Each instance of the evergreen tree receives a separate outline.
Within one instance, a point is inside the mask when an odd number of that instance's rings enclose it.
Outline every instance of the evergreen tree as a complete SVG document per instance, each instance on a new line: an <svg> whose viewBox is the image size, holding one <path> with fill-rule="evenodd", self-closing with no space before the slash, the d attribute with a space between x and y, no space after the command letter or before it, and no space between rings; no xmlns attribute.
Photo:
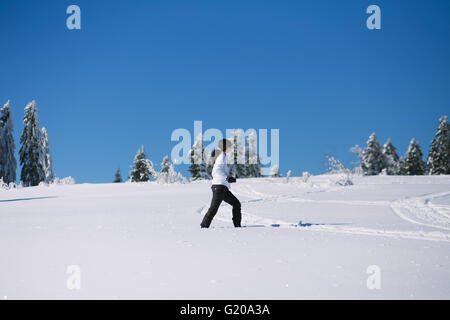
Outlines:
<svg viewBox="0 0 450 320"><path fill-rule="evenodd" d="M211 179L211 175L208 171L209 159L205 151L202 134L199 134L196 138L192 147L189 153L189 157L191 165L190 164L189 171L191 174L191 179L194 180Z"/></svg>
<svg viewBox="0 0 450 320"><path fill-rule="evenodd" d="M38 123L37 108L34 100L28 104L25 109L24 126L23 132L20 139L21 147L19 152L20 156L20 162L22 166L21 175L21 180L24 186L37 186L40 182L45 180L45 173L42 158L43 150L42 152L41 135L41 131Z"/></svg>
<svg viewBox="0 0 450 320"><path fill-rule="evenodd" d="M13 122L11 114L11 110L9 101L7 101L5 105L0 110L0 179L2 179L4 183L8 184L16 181L16 174L17 162L15 156L15 146L13 134Z"/></svg>
<svg viewBox="0 0 450 320"><path fill-rule="evenodd" d="M206 168L206 174L207 172L208 179L212 179L212 172L214 164L212 157L210 155Z"/></svg>
<svg viewBox="0 0 450 320"><path fill-rule="evenodd" d="M425 172L425 163L423 160L423 156L422 152L418 143L415 139L412 139L408 148L407 152L405 156L400 163L400 174L407 175L423 175Z"/></svg>
<svg viewBox="0 0 450 320"><path fill-rule="evenodd" d="M186 182L186 179L182 176L180 172L177 173L175 170L174 165L170 160L168 156L165 156L161 164L161 170L159 174L158 175L157 182L160 183L182 183Z"/></svg>
<svg viewBox="0 0 450 320"><path fill-rule="evenodd" d="M233 177L240 178L244 178L248 176L247 169L245 154L245 147L243 144L243 138L244 138L242 130L234 130L232 139L232 162L234 162L230 164L230 173Z"/></svg>
<svg viewBox="0 0 450 320"><path fill-rule="evenodd" d="M44 171L44 181L47 183L51 183L54 179L53 169L52 162L52 158L50 152L49 146L50 146L49 140L46 128L44 126L40 132L40 143L41 149L40 147L41 153L40 160L42 164Z"/></svg>
<svg viewBox="0 0 450 320"><path fill-rule="evenodd" d="M121 173L120 167L119 167L116 172L115 174L115 178L113 182L116 183L122 183L123 181Z"/></svg>
<svg viewBox="0 0 450 320"><path fill-rule="evenodd" d="M397 153L396 149L392 144L390 139L388 139L386 143L384 145L382 150L383 160L383 169L386 169L386 173L389 175L394 175L398 174L399 170L399 157Z"/></svg>
<svg viewBox="0 0 450 320"><path fill-rule="evenodd" d="M131 182L147 182L152 178L156 178L156 173L153 167L153 163L147 157L143 145L141 150L140 148L134 158L134 163L131 167L130 176Z"/></svg>
<svg viewBox="0 0 450 320"><path fill-rule="evenodd" d="M257 150L257 138L256 134L252 132L247 138L245 157L246 159L246 177L262 177L261 170L261 164L259 156Z"/></svg>
<svg viewBox="0 0 450 320"><path fill-rule="evenodd" d="M367 142L367 148L363 152L361 164L361 168L362 168L365 175L376 175L380 173L382 169L383 165L383 160L381 148L376 136L375 133L372 133Z"/></svg>
<svg viewBox="0 0 450 320"><path fill-rule="evenodd" d="M163 159L161 165L161 173L168 173L170 169L172 163L171 162L167 154Z"/></svg>
<svg viewBox="0 0 450 320"><path fill-rule="evenodd" d="M433 175L440 174L450 174L450 128L447 116L441 116L439 125L438 129L432 141L428 157L427 165L429 170L429 173Z"/></svg>

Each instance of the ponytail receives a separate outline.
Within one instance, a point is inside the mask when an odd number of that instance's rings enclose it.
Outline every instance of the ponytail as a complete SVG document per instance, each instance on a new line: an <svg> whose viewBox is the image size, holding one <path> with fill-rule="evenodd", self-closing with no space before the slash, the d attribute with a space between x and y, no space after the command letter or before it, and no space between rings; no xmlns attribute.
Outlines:
<svg viewBox="0 0 450 320"><path fill-rule="evenodd" d="M212 165L214 165L216 158L220 155L222 151L218 149L216 149L212 151L211 156L211 160L210 158L211 164Z"/></svg>

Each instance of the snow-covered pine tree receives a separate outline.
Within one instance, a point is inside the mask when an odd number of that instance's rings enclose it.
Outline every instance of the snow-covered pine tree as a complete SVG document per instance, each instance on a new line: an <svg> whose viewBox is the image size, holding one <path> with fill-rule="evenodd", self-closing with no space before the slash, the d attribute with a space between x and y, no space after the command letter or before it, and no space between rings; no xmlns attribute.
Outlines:
<svg viewBox="0 0 450 320"><path fill-rule="evenodd" d="M140 148L134 158L134 163L131 167L132 169L130 172L130 178L131 182L148 182L151 178L155 179L157 175L154 169L152 161L148 159L144 150L144 145L141 150Z"/></svg>
<svg viewBox="0 0 450 320"><path fill-rule="evenodd" d="M408 175L406 166L405 161L405 157L400 157L398 164L398 175Z"/></svg>
<svg viewBox="0 0 450 320"><path fill-rule="evenodd" d="M19 152L20 158L20 164L22 165L21 176L21 181L23 186L37 186L40 182L45 180L45 173L42 158L43 153L41 139L41 132L38 121L37 108L34 100L25 107L24 124L24 128L20 139L21 147Z"/></svg>
<svg viewBox="0 0 450 320"><path fill-rule="evenodd" d="M167 174L166 172L167 177L166 179L167 183L173 183L177 182L178 175L177 174L174 168L174 167L173 163L170 163L168 169Z"/></svg>
<svg viewBox="0 0 450 320"><path fill-rule="evenodd" d="M211 154L211 156L208 157L208 161L206 166L206 170L208 177L211 177L212 179L212 172L214 164L214 160Z"/></svg>
<svg viewBox="0 0 450 320"><path fill-rule="evenodd" d="M413 138L410 143L406 154L404 158L400 162L400 174L407 175L422 175L425 173L425 169L426 165L423 159L423 155L419 145L417 141Z"/></svg>
<svg viewBox="0 0 450 320"><path fill-rule="evenodd" d="M170 169L172 163L171 162L167 154L163 159L161 165L161 173L168 173Z"/></svg>
<svg viewBox="0 0 450 320"><path fill-rule="evenodd" d="M390 139L388 139L386 143L384 145L382 150L383 160L383 169L386 169L386 173L389 175L394 175L398 174L399 170L399 157L396 150L395 146L392 143Z"/></svg>
<svg viewBox="0 0 450 320"><path fill-rule="evenodd" d="M432 141L428 157L427 165L430 174L434 175L441 174L450 174L450 127L447 116L442 116L439 120L440 122L435 136Z"/></svg>
<svg viewBox="0 0 450 320"><path fill-rule="evenodd" d="M262 177L261 170L261 164L259 156L257 150L257 138L256 134L252 131L247 138L245 155L246 161L246 177Z"/></svg>
<svg viewBox="0 0 450 320"><path fill-rule="evenodd" d="M52 158L50 152L50 145L47 131L45 127L43 127L40 133L41 159L39 160L43 163L42 164L44 171L44 180L42 180L46 183L51 183L54 179L53 167L52 162Z"/></svg>
<svg viewBox="0 0 450 320"><path fill-rule="evenodd" d="M161 166L161 170L158 175L157 182L160 183L169 183L170 178L174 179L171 176L169 179L169 175L176 175L172 164L167 154L163 159L160 165Z"/></svg>
<svg viewBox="0 0 450 320"><path fill-rule="evenodd" d="M270 176L271 177L281 177L281 175L279 171L279 166L277 165L275 165L271 167Z"/></svg>
<svg viewBox="0 0 450 320"><path fill-rule="evenodd" d="M13 122L11 114L10 101L9 103L9 99L4 106L0 110L0 179L2 179L4 183L8 184L16 181L16 174L17 162L15 156L15 146L13 134Z"/></svg>
<svg viewBox="0 0 450 320"><path fill-rule="evenodd" d="M122 176L121 173L120 167L119 167L116 172L115 175L114 181L112 182L116 183L120 183L123 182Z"/></svg>
<svg viewBox="0 0 450 320"><path fill-rule="evenodd" d="M376 175L380 173L382 169L383 165L383 160L381 148L376 136L375 133L372 133L367 142L367 148L363 152L361 163L361 167L365 175Z"/></svg>
<svg viewBox="0 0 450 320"><path fill-rule="evenodd" d="M178 174L175 170L174 165L170 160L168 156L165 156L161 164L161 170L159 174L158 175L157 182L160 183L185 183L186 180L179 171Z"/></svg>
<svg viewBox="0 0 450 320"><path fill-rule="evenodd" d="M186 183L187 181L187 179L180 173L182 172L178 172L176 175L176 181L180 183Z"/></svg>
<svg viewBox="0 0 450 320"><path fill-rule="evenodd" d="M233 135L231 139L232 143L232 152L231 150L233 162L230 166L230 173L233 177L240 178L244 178L248 176L247 169L245 154L245 147L243 144L243 140L244 136L242 130L234 130Z"/></svg>
<svg viewBox="0 0 450 320"><path fill-rule="evenodd" d="M205 151L202 134L199 134L196 138L193 145L191 150L189 152L190 162L191 164L189 168L189 172L191 173L191 179L194 180L211 179L211 175L208 171L209 162L209 158Z"/></svg>
<svg viewBox="0 0 450 320"><path fill-rule="evenodd" d="M191 175L191 180L195 181L196 180L200 180L200 165L202 164L195 163L196 154L194 149L191 149L189 152L189 158L190 164L189 169L188 169Z"/></svg>

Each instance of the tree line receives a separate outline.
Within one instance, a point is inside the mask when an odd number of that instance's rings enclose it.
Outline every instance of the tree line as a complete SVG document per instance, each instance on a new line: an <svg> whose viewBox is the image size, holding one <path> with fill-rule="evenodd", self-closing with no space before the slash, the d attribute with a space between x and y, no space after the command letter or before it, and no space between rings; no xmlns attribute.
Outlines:
<svg viewBox="0 0 450 320"><path fill-rule="evenodd" d="M397 150L390 139L381 147L374 132L370 137L364 150L357 146L351 149L357 154L361 161L361 168L364 175L377 175L381 173L389 175L399 175L450 174L450 129L447 115L439 119L438 129L432 141L427 161L424 161L420 145L415 139L411 140L405 156L399 157ZM231 156L234 163L230 165L230 173L237 178L262 177L261 169L262 165L256 147L257 140L256 135L251 134L243 139L242 132L236 130L231 138L233 145ZM156 172L151 161L147 157L142 146L135 157L129 177L130 182L141 182L153 180L167 182L185 181L181 174L175 172L168 156L164 157L161 167L161 172ZM190 164L189 169L192 181L213 179L211 174L215 157L206 152L203 142L203 138L200 133L196 138L189 153ZM273 165L269 177L280 177L279 166ZM119 168L115 177L115 182L123 182ZM246 142L243 146L241 141Z"/></svg>
<svg viewBox="0 0 450 320"><path fill-rule="evenodd" d="M136 154L129 174L128 181L133 182L147 182L153 180L157 181L159 183L177 183L175 182L183 183L187 181L180 172L176 172L174 168L174 164L172 163L167 155L163 159L161 165L161 169L158 173L155 169L152 161L148 158L143 146L139 148ZM119 183L123 182L123 180L120 168L118 168L115 174L114 183Z"/></svg>
<svg viewBox="0 0 450 320"><path fill-rule="evenodd" d="M231 140L233 141L232 156L234 163L230 165L230 172L234 177L239 178L261 177L261 162L257 152L257 137L253 132L244 139L241 131L236 130ZM174 170L174 165L170 160L168 156L165 156L161 164L161 171L157 172L154 168L153 162L147 156L142 146L136 154L131 169L128 180L131 182L144 182L153 180L159 182L171 183L187 181L182 175ZM205 149L203 142L203 138L200 133L196 138L189 152L189 170L192 181L212 179L212 170L215 158L212 154L208 154ZM116 172L114 182L123 182L122 174L119 168ZM279 172L278 166L274 166L270 176L276 177L281 176ZM241 141L245 141L244 147ZM218 150L213 151L218 153Z"/></svg>
<svg viewBox="0 0 450 320"><path fill-rule="evenodd" d="M399 157L395 147L389 138L382 148L374 132L369 138L366 149L362 150L357 147L352 150L358 155L361 160L361 169L365 175L376 175L382 173L389 175L420 175L429 174L433 175L450 174L450 128L447 116L442 116L439 120L438 128L431 144L426 163L423 159L423 155L420 145L414 138L411 140L406 153L403 157Z"/></svg>
<svg viewBox="0 0 450 320"><path fill-rule="evenodd" d="M50 183L54 180L53 167L48 134L45 127L40 128L38 118L36 102L34 100L26 105L23 120L24 128L20 138L21 147L19 151L21 170L20 181L23 186L37 186L40 182ZM13 134L13 122L11 114L11 108L9 99L0 110L0 181L7 184L15 183L16 177L17 162L15 156L15 144Z"/></svg>

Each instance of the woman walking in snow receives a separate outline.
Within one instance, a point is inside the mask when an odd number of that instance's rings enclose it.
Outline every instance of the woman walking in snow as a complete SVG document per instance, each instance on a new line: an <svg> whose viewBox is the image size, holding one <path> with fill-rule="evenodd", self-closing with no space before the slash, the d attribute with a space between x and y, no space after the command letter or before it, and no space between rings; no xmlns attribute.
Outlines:
<svg viewBox="0 0 450 320"><path fill-rule="evenodd" d="M218 149L213 151L213 158L214 164L212 172L212 184L211 188L213 194L211 204L201 223L201 228L208 228L217 212L222 201L224 201L233 206L232 215L233 215L232 220L235 227L241 227L241 204L237 198L230 192L230 183L237 182L235 178L230 176L230 169L227 164L227 157L230 153L232 149L232 145L230 141L226 139L219 140Z"/></svg>

